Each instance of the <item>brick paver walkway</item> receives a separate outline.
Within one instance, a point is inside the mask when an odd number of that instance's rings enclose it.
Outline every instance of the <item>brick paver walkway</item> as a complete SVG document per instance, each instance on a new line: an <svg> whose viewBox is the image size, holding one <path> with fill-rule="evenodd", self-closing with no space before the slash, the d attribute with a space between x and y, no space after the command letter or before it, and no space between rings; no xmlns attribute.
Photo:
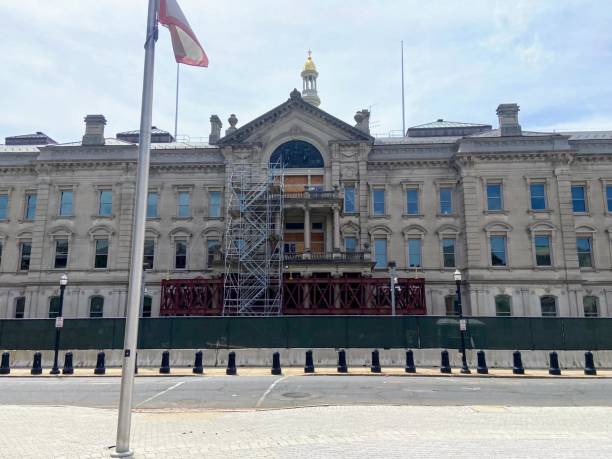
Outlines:
<svg viewBox="0 0 612 459"><path fill-rule="evenodd" d="M265 411L142 411L134 414L132 444L138 458L322 458L493 457L533 458L537 457L574 458L612 457L612 431L609 427L612 408L594 407L587 408L465 407L348 406L344 407L320 407ZM0 456L8 458L93 458L108 457L115 439L116 411L91 408L2 406L0 410Z"/></svg>

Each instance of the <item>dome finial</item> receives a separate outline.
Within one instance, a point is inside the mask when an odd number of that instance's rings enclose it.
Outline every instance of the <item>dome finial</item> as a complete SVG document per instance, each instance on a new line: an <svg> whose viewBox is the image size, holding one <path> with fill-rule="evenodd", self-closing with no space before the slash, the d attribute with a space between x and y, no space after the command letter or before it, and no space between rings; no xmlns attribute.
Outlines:
<svg viewBox="0 0 612 459"><path fill-rule="evenodd" d="M303 86L302 95L304 100L316 106L320 106L320 100L317 93L317 81L318 73L315 65L312 59L312 51L308 48L308 55L301 74L303 81Z"/></svg>

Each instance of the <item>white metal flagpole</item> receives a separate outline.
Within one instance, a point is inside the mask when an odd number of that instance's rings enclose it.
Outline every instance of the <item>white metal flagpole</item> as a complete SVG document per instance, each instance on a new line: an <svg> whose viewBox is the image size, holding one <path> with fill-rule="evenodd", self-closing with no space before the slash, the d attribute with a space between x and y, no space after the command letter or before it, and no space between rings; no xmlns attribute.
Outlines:
<svg viewBox="0 0 612 459"><path fill-rule="evenodd" d="M178 116L178 112L179 90L179 68L180 64L178 63L177 62L176 81L176 88L175 109L175 116L174 135L175 141L177 140L177 136Z"/></svg>
<svg viewBox="0 0 612 459"><path fill-rule="evenodd" d="M111 457L130 457L134 454L130 449L130 437L131 415L138 330L139 310L142 282L144 241L146 217L146 201L148 185L151 128L152 120L153 81L154 73L154 51L158 33L157 22L157 0L149 0L148 11L141 113L138 163L132 243L127 310L125 328L124 349L117 432L116 450Z"/></svg>
<svg viewBox="0 0 612 459"><path fill-rule="evenodd" d="M401 42L401 83L402 105L402 136L406 136L405 127L405 108L404 85L404 60L403 39Z"/></svg>

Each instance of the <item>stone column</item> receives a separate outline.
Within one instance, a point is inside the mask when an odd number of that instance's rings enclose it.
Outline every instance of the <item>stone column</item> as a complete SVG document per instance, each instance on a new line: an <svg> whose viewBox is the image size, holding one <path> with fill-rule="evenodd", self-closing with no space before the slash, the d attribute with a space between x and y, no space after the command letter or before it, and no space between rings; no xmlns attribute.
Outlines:
<svg viewBox="0 0 612 459"><path fill-rule="evenodd" d="M340 290L340 285L339 283L335 283L333 287L334 287L334 294L333 292L334 298L333 297L334 302L334 308L339 309L341 305ZM341 273L337 272L333 273L332 274L332 278L336 280L340 278L341 278Z"/></svg>
<svg viewBox="0 0 612 459"><path fill-rule="evenodd" d="M303 292L302 290L303 298L303 307L308 310L311 306L310 291L310 284L306 283L304 283L303 285L302 283ZM307 280L311 278L311 273L307 272L302 272L300 276L306 280Z"/></svg>
<svg viewBox="0 0 612 459"><path fill-rule="evenodd" d="M332 214L327 214L325 222L325 252L333 252L333 223Z"/></svg>
<svg viewBox="0 0 612 459"><path fill-rule="evenodd" d="M309 206L305 204L304 209L304 253L310 253L311 249L311 230L310 211Z"/></svg>
<svg viewBox="0 0 612 459"><path fill-rule="evenodd" d="M519 316L521 315L526 316L530 316L531 314L531 308L529 302L530 299L529 294L529 289L525 288L521 288L520 292L521 292L522 311L517 310L513 311L515 316Z"/></svg>
<svg viewBox="0 0 612 459"><path fill-rule="evenodd" d="M340 252L340 233L339 210L339 206L334 204L333 209L333 252Z"/></svg>

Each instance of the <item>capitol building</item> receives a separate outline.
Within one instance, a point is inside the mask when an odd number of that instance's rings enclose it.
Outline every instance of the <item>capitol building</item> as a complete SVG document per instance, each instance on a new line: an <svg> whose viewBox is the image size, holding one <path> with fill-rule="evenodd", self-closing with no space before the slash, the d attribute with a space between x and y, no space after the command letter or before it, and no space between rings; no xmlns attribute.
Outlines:
<svg viewBox="0 0 612 459"><path fill-rule="evenodd" d="M309 55L301 73L303 89L291 91L281 104L242 125L232 113L225 129L218 115L210 116L211 130L208 143L180 142L163 130L153 128L144 262L146 287L141 306L142 316L271 314L390 314L389 278L397 277L397 314L455 315L453 272L461 270L464 314L474 316L608 317L612 315L612 130L556 133L531 131L521 125L518 104L504 103L497 105L498 125L437 120L409 128L402 136L378 138L371 135L369 110L358 110L353 120L341 120L321 108L315 64ZM83 139L60 145L43 132L7 137L0 149L0 318L46 318L58 315L59 277L66 272L69 279L64 302L65 318L116 317L125 316L133 220L139 133L132 130L109 136L104 115L86 115Z"/></svg>

